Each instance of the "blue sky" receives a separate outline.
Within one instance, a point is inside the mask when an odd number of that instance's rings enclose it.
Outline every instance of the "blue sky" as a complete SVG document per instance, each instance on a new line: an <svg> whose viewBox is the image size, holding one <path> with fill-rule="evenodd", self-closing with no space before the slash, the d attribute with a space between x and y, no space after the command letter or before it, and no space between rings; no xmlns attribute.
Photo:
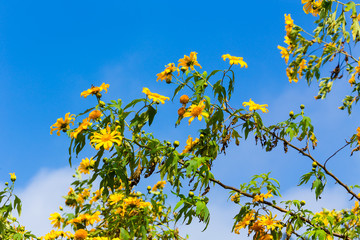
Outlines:
<svg viewBox="0 0 360 240"><path fill-rule="evenodd" d="M104 96L105 101L121 98L125 103L134 98L143 97L142 87L147 87L152 91L171 96L173 86L156 81L156 74L163 71L164 65L178 60L192 51L198 52L198 60L205 70L222 69L228 66L221 58L222 53L242 57L249 65L248 69L237 68L237 88L233 101L235 107L250 99L262 104L269 104L270 113L264 117L268 124L287 119L289 110L299 111L299 104L306 104L306 111L312 118L318 132L319 148L315 155L321 158L330 155L336 147L341 147L345 138L353 134L357 126L357 112L348 118L347 113L337 110L342 96L349 91L345 84L336 85L328 100L315 102L313 98L316 93L315 85L309 88L301 81L297 84L289 84L285 72L285 64L276 46L284 42L284 13L290 13L296 24L310 29L315 18L302 12L301 1L243 1L139 1L135 2L111 1L37 1L27 2L15 0L0 2L0 77L2 85L0 107L5 114L0 120L3 135L0 139L2 158L0 170L1 181L7 181L9 171L18 175L17 186L25 192L38 177L52 174L57 170L68 173L68 150L69 139L65 136L50 135L50 126L67 112L78 113L95 104L95 98L80 98L80 93L93 85L99 85L103 82L110 84L109 93ZM271 171L281 182L283 191L290 191L298 181L299 176L311 168L311 163L291 151L285 155L280 148L271 153L265 153L250 140L237 148L231 146L226 157L221 156L216 166L216 174L230 184L238 185L248 180L251 175ZM205 123L194 122L190 128L185 120L177 130L173 128L179 103L175 102L159 106L158 122L150 129L162 139L181 140L183 148L186 137ZM348 159L349 150L332 162L333 171L344 175L345 182L357 182L358 156ZM67 188L60 191L59 196L67 192Z"/></svg>

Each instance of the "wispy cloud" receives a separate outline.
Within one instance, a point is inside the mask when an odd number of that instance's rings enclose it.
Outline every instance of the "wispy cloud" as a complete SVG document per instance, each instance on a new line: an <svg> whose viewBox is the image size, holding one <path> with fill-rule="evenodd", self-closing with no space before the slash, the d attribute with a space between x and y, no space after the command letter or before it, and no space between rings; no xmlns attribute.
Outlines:
<svg viewBox="0 0 360 240"><path fill-rule="evenodd" d="M19 219L24 226L38 236L42 236L53 228L48 219L51 213L58 211L60 206L64 206L64 200L61 196L66 195L72 179L73 170L69 168L63 168L55 170L46 169L42 169L33 177L25 188L17 190L17 195L22 199L22 213Z"/></svg>

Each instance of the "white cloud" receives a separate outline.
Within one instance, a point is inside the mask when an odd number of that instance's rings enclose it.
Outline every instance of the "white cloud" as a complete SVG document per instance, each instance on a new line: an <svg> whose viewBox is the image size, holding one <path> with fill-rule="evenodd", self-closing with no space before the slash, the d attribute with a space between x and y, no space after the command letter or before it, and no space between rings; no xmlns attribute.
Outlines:
<svg viewBox="0 0 360 240"><path fill-rule="evenodd" d="M73 170L67 167L67 168L58 169L56 170L42 169L32 178L27 186L23 189L18 190L16 194L19 196L22 201L22 213L19 221L37 236L42 236L52 229L52 227L49 220L50 214L59 211L59 206L64 206L64 199L61 197L66 194L70 185L73 180L72 178Z"/></svg>
<svg viewBox="0 0 360 240"><path fill-rule="evenodd" d="M350 195L346 193L342 187L338 186L334 186L332 187L326 187L320 199L316 202L314 191L311 191L310 188L300 187L295 187L288 190L283 196L283 200L304 200L306 203L305 207L310 210L314 212L320 211L324 208L330 210L339 210L347 208L351 208L351 204L353 204L353 201L349 201Z"/></svg>

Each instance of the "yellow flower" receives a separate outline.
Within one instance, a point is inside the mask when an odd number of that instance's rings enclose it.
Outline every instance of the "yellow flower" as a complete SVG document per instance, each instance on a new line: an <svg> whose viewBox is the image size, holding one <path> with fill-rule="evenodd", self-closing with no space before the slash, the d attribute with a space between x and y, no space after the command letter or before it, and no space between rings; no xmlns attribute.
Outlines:
<svg viewBox="0 0 360 240"><path fill-rule="evenodd" d="M303 70L307 69L306 62L305 58L304 60L303 58L299 65L299 71L298 69L299 78L303 77L302 76L302 74Z"/></svg>
<svg viewBox="0 0 360 240"><path fill-rule="evenodd" d="M85 130L90 126L93 124L89 121L89 118L84 118L82 122L79 127L70 133L70 137L76 139L79 133L80 133L84 130Z"/></svg>
<svg viewBox="0 0 360 240"><path fill-rule="evenodd" d="M276 227L281 228L282 228L282 226L279 220L275 220L276 216L276 215L272 218L271 216L267 215L265 216L261 216L259 220L259 224L265 227L269 230L274 230Z"/></svg>
<svg viewBox="0 0 360 240"><path fill-rule="evenodd" d="M55 212L55 213L49 215L52 216L48 219L51 220L51 224L53 224L53 227L56 228L60 228L61 222L65 221L64 220L59 213Z"/></svg>
<svg viewBox="0 0 360 240"><path fill-rule="evenodd" d="M244 107L249 106L249 111L261 110L263 113L267 113L268 111L269 110L265 108L269 106L266 104L262 104L264 105L257 104L250 99L249 102L243 102L243 105Z"/></svg>
<svg viewBox="0 0 360 240"><path fill-rule="evenodd" d="M96 95L100 93L101 91L105 90L106 94L107 92L108 87L109 89L109 84L101 83L103 84L99 87L93 86L89 89L85 91L82 92L81 95L82 96L85 98L90 95L94 95L94 94Z"/></svg>
<svg viewBox="0 0 360 240"><path fill-rule="evenodd" d="M249 225L252 220L254 220L254 211L251 211L245 215L242 220L238 222L235 226L234 230L235 234L240 234L239 230L240 231L243 227L244 228Z"/></svg>
<svg viewBox="0 0 360 240"><path fill-rule="evenodd" d="M232 56L228 54L223 54L225 55L222 55L223 60L226 61L226 59L229 59L229 64L232 65L234 64L239 65L240 63L241 68L245 66L247 68L248 66L246 62L244 62L242 57L238 57Z"/></svg>
<svg viewBox="0 0 360 240"><path fill-rule="evenodd" d="M74 117L72 117L76 115L74 114L67 113L64 119L62 118L57 119L56 123L54 124L50 127L51 129L50 133L52 136L53 131L56 131L57 129L57 135L60 136L60 130L65 131L70 128L69 125L71 122L74 126L74 122L75 118Z"/></svg>
<svg viewBox="0 0 360 240"><path fill-rule="evenodd" d="M94 195L90 201L90 204L99 200L102 194L103 188L96 190L94 194Z"/></svg>
<svg viewBox="0 0 360 240"><path fill-rule="evenodd" d="M94 121L95 120L96 120L102 116L103 115L101 111L99 110L93 110L93 111L89 113L89 119Z"/></svg>
<svg viewBox="0 0 360 240"><path fill-rule="evenodd" d="M98 211L97 210L94 214L90 215L87 216L87 219L92 226L95 222L100 222L101 220L100 216L99 218L100 212Z"/></svg>
<svg viewBox="0 0 360 240"><path fill-rule="evenodd" d="M201 100L198 105L194 105L190 106L188 110L187 111L183 116L184 117L191 117L189 120L189 125L190 125L192 121L193 121L195 117L198 117L198 120L201 121L203 116L207 118L209 117L209 115L208 113L204 111L205 107L204 100Z"/></svg>
<svg viewBox="0 0 360 240"><path fill-rule="evenodd" d="M166 184L166 181L160 181L158 182L153 186L152 191L157 191L159 189L163 189L165 184Z"/></svg>
<svg viewBox="0 0 360 240"><path fill-rule="evenodd" d="M287 68L286 70L286 74L290 83L293 81L294 82L298 82L298 80L296 76L294 77L292 76L294 72L293 68Z"/></svg>
<svg viewBox="0 0 360 240"><path fill-rule="evenodd" d="M88 174L90 173L89 170L94 166L95 162L96 161L91 158L90 160L87 158L86 158L82 160L78 168L78 169L80 173Z"/></svg>
<svg viewBox="0 0 360 240"><path fill-rule="evenodd" d="M148 202L145 202L141 199L134 197L129 197L125 199L124 198L124 203L129 206L132 207L144 208L149 206L152 204Z"/></svg>
<svg viewBox="0 0 360 240"><path fill-rule="evenodd" d="M178 67L182 66L183 67L187 70L190 68L191 70L195 70L194 67L195 66L200 66L198 67L202 68L200 64L197 61L197 53L195 52L191 52L190 55L190 57L186 55L183 56L185 57L181 59L177 62L179 62Z"/></svg>
<svg viewBox="0 0 360 240"><path fill-rule="evenodd" d="M269 198L273 196L271 193L272 192L271 189L268 193L264 194L262 193L258 195L255 195L253 199L253 202L263 202L265 198L266 199Z"/></svg>
<svg viewBox="0 0 360 240"><path fill-rule="evenodd" d="M351 211L352 213L357 215L360 209L359 205L359 201L355 201L355 205L352 209Z"/></svg>
<svg viewBox="0 0 360 240"><path fill-rule="evenodd" d="M313 0L302 0L302 3L306 5L303 6L303 9L306 14L310 13L314 16L317 16L319 13L321 8L322 0L317 1Z"/></svg>
<svg viewBox="0 0 360 240"><path fill-rule="evenodd" d="M75 240L82 240L86 239L87 235L88 235L87 231L83 229L80 229L76 231L75 234Z"/></svg>
<svg viewBox="0 0 360 240"><path fill-rule="evenodd" d="M113 205L120 201L124 198L124 195L120 193L113 193L115 194L111 194L109 197L109 200L108 200L110 203L110 205Z"/></svg>
<svg viewBox="0 0 360 240"><path fill-rule="evenodd" d="M358 66L355 67L356 74L360 74L360 57L358 61Z"/></svg>
<svg viewBox="0 0 360 240"><path fill-rule="evenodd" d="M286 26L285 24L286 35L289 36L292 30L294 24L292 19L291 18L290 14L286 15L287 14L284 14L285 18L285 22Z"/></svg>
<svg viewBox="0 0 360 240"><path fill-rule="evenodd" d="M282 51L280 52L282 56L281 57L285 59L285 63L287 64L289 59L289 53L287 49L279 45L278 48L279 49Z"/></svg>
<svg viewBox="0 0 360 240"><path fill-rule="evenodd" d="M181 154L190 152L195 145L199 142L199 140L197 137L193 142L193 138L189 135L187 140L186 143L185 149L181 152L183 153Z"/></svg>
<svg viewBox="0 0 360 240"><path fill-rule="evenodd" d="M16 177L15 173L8 173L10 174L10 178L12 182L15 182L16 181Z"/></svg>
<svg viewBox="0 0 360 240"><path fill-rule="evenodd" d="M172 73L175 71L178 71L179 73L179 70L175 65L174 63L169 63L169 64L164 66L166 67L165 70L162 72L157 74L157 82L160 78L161 82L163 80L169 81L171 82L172 77Z"/></svg>
<svg viewBox="0 0 360 240"><path fill-rule="evenodd" d="M287 36L283 37L285 38L284 43L290 46L289 47L289 49L292 42L291 39Z"/></svg>
<svg viewBox="0 0 360 240"><path fill-rule="evenodd" d="M165 100L170 100L170 98L168 97L163 96L159 94L150 92L150 90L149 89L144 87L142 92L146 94L148 98L154 101L155 102L161 102L163 105L165 102Z"/></svg>
<svg viewBox="0 0 360 240"><path fill-rule="evenodd" d="M109 150L111 146L112 148L113 143L116 143L117 145L121 145L122 137L118 131L117 133L117 129L120 127L116 127L114 131L111 132L110 126L109 125L105 128L107 129L102 129L101 128L100 133L96 132L90 137L91 141L92 144L97 143L97 144L95 147L96 150L98 150L103 146L105 150Z"/></svg>

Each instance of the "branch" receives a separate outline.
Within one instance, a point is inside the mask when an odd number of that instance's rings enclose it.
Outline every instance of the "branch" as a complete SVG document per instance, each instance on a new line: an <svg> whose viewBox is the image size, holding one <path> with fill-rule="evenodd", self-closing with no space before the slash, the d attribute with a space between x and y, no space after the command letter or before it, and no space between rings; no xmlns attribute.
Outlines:
<svg viewBox="0 0 360 240"><path fill-rule="evenodd" d="M331 234L331 232L327 229L320 226L317 226L313 224L310 220L304 217L298 215L294 213L289 210L284 209L268 201L265 200L261 202L273 208L274 208L279 211L292 216L296 216L298 217L305 222L313 227L322 229L324 231L328 234ZM240 193L240 194L250 198L254 198L254 196L238 189L224 184L218 180L210 178L209 180L219 185L225 189L232 190L236 192ZM334 233L333 231L332 235L343 239L349 240L351 239L346 236L338 233Z"/></svg>
<svg viewBox="0 0 360 240"><path fill-rule="evenodd" d="M350 144L352 143L350 142L348 142L345 140L347 142L344 146L339 149L326 160L324 164L324 169L326 167L326 163L334 156L340 151Z"/></svg>
<svg viewBox="0 0 360 240"><path fill-rule="evenodd" d="M312 156L301 149L295 146L286 140L277 136L277 135L265 129L263 129L279 140L283 141L285 143L289 146L296 150L305 156L306 156L309 158L325 171L326 174L330 176L339 184L344 188L345 188L347 192L353 196L355 198L360 201L360 197L352 191L351 191L349 187L341 181L333 174L327 170L327 168L312 157Z"/></svg>

